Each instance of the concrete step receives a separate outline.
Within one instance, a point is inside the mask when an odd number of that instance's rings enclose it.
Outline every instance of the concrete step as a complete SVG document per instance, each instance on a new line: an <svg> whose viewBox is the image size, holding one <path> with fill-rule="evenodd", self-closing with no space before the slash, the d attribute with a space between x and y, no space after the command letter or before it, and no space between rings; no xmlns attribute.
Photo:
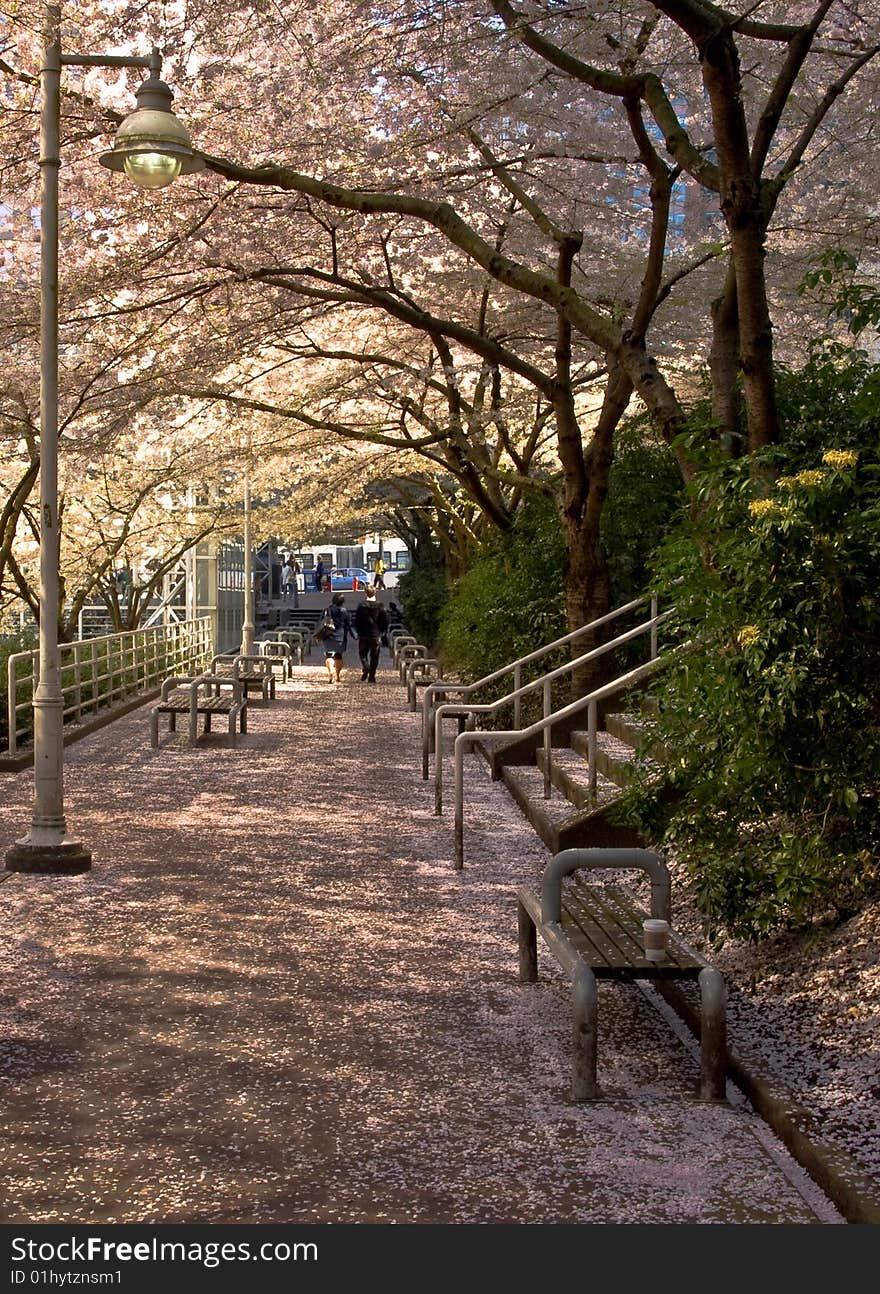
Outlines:
<svg viewBox="0 0 880 1294"><path fill-rule="evenodd" d="M660 742L650 737L650 727L653 716L642 710L637 712L623 712L606 714L604 725L606 731L635 750L648 752L654 761L663 762L666 757L665 749Z"/></svg>
<svg viewBox="0 0 880 1294"><path fill-rule="evenodd" d="M596 762L598 772L613 782L622 789L628 786L634 779L633 761L635 757L635 750L631 744L607 731L599 731L597 735L597 749ZM570 735L570 747L585 759L588 755L588 734L586 730L575 730Z"/></svg>
<svg viewBox="0 0 880 1294"><path fill-rule="evenodd" d="M644 842L633 828L617 825L609 820L609 814L617 802L616 787L614 797L592 808L576 809L556 787L552 787L550 799L545 799L543 773L535 766L509 766L504 769L501 780L539 836L553 853L572 847L613 847L642 846Z"/></svg>
<svg viewBox="0 0 880 1294"><path fill-rule="evenodd" d="M638 749L645 737L647 722L643 716L634 712L619 712L606 714L604 724L605 730L634 749Z"/></svg>
<svg viewBox="0 0 880 1294"><path fill-rule="evenodd" d="M552 751L551 768L551 781L553 786L560 791L573 806L580 810L591 809L618 797L620 787L597 770L597 781L595 798L589 787L589 764L583 755L568 748L557 748ZM537 766L543 775L545 763L545 752L541 747L536 753Z"/></svg>

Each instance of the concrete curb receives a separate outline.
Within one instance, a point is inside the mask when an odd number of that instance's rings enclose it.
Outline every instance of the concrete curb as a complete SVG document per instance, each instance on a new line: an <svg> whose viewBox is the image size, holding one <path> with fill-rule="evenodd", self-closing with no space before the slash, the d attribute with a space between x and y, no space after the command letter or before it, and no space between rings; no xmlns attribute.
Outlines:
<svg viewBox="0 0 880 1294"><path fill-rule="evenodd" d="M880 1225L880 1198L875 1185L863 1170L844 1152L810 1136L811 1115L797 1105L772 1080L756 1077L756 1065L731 1050L728 1054L728 1076L744 1094L760 1116L780 1138L794 1158L831 1200L848 1223ZM699 1013L675 985L653 980L651 985L676 1013L695 1037L699 1038Z"/></svg>
<svg viewBox="0 0 880 1294"><path fill-rule="evenodd" d="M75 728L70 728L64 732L63 743L65 747L103 728L112 722L160 695L161 689L160 685L151 690L140 693L112 709L98 715ZM19 772L33 765L34 752L32 748L16 756L0 756L0 772Z"/></svg>

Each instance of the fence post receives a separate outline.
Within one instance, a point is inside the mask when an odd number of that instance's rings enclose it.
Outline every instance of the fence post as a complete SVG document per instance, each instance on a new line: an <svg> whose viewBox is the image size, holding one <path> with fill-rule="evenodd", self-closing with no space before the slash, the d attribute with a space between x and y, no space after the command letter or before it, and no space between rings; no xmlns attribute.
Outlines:
<svg viewBox="0 0 880 1294"><path fill-rule="evenodd" d="M596 701L589 701L588 706L588 772L590 793L594 800L597 793L597 769L596 765L597 755L597 733L598 707Z"/></svg>
<svg viewBox="0 0 880 1294"><path fill-rule="evenodd" d="M550 799L552 791L552 746L551 727L549 723L544 729L543 735L544 743L544 799ZM543 718L548 718L552 710L552 687L550 681L545 681L543 688Z"/></svg>

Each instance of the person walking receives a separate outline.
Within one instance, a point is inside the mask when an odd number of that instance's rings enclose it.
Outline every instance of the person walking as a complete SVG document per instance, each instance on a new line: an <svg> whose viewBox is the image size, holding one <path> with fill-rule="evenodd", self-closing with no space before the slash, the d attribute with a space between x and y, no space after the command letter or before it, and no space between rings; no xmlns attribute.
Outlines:
<svg viewBox="0 0 880 1294"><path fill-rule="evenodd" d="M380 589L385 590L386 586L384 580L385 566L380 554L376 560L374 570L374 585L375 589Z"/></svg>
<svg viewBox="0 0 880 1294"><path fill-rule="evenodd" d="M316 591L320 592L323 590L324 566L322 559L319 557L315 567L314 575Z"/></svg>
<svg viewBox="0 0 880 1294"><path fill-rule="evenodd" d="M343 657L349 637L352 633L351 617L344 604L345 600L342 593L337 592L333 597L331 602L325 613L334 622L335 628L334 633L324 640L325 662L328 673L328 682L340 684L343 665Z"/></svg>
<svg viewBox="0 0 880 1294"><path fill-rule="evenodd" d="M296 590L296 583L295 566L293 555L289 554L282 568L281 586L282 598L287 597L291 592Z"/></svg>
<svg viewBox="0 0 880 1294"><path fill-rule="evenodd" d="M354 620L354 630L358 640L358 651L362 669L362 681L375 682L382 638L388 627L388 616L383 604L377 600L375 587L371 584L366 586L366 599L356 608Z"/></svg>

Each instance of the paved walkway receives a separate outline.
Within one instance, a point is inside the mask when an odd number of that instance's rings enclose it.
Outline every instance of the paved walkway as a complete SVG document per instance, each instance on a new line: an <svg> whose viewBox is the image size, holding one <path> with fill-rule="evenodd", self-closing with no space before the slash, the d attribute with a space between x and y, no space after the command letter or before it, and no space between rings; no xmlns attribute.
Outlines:
<svg viewBox="0 0 880 1294"><path fill-rule="evenodd" d="M95 850L93 871L76 879L9 876L0 887L0 1173L6 1222L839 1223L839 1217L761 1123L741 1105L703 1106L693 1100L698 1060L647 996L634 988L601 987L600 1081L609 1099L584 1107L569 1103L569 987L542 952L540 984L517 983L515 885L538 875L548 856L500 787L474 762L468 773L468 866L452 871L452 821L433 817L433 789L419 774L418 724L384 652L378 686L362 685L352 648L342 686L334 688L313 656L270 705L251 704L248 735L234 751L213 735L195 751L163 733L161 750L150 750L146 706L67 749L68 830ZM3 776L2 840L9 842L28 828L32 775Z"/></svg>

